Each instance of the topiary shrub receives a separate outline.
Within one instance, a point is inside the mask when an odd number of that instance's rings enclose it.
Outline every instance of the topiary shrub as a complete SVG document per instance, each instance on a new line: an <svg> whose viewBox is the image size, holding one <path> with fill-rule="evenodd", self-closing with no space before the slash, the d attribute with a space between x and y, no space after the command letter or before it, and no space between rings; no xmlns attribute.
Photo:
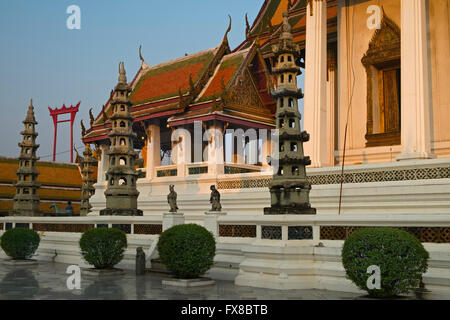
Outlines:
<svg viewBox="0 0 450 320"><path fill-rule="evenodd" d="M96 228L84 232L79 242L79 244L83 258L97 269L111 269L123 259L124 252L127 246L127 241L126 234L121 230L114 228Z"/></svg>
<svg viewBox="0 0 450 320"><path fill-rule="evenodd" d="M390 228L366 228L352 233L345 242L342 251L342 261L348 278L356 284L361 289L367 291L372 297L390 297L407 293L411 290L418 287L422 278L422 274L427 271L429 255L419 240L409 233L398 229ZM367 273L369 266L378 266L381 272L380 279L381 289L369 289L367 286L367 281L371 274Z"/></svg>
<svg viewBox="0 0 450 320"><path fill-rule="evenodd" d="M186 279L190 279L197 278L206 272L212 266L216 248L213 234L201 226L194 224L186 224L172 227L163 232L160 236L157 246L159 254L161 260L166 266L177 278Z"/></svg>
<svg viewBox="0 0 450 320"><path fill-rule="evenodd" d="M24 228L14 228L7 231L2 235L1 240L1 246L4 251L7 255L13 259L17 260L21 260L28 259L33 255L39 246L40 240L38 233L33 230L28 229Z"/></svg>

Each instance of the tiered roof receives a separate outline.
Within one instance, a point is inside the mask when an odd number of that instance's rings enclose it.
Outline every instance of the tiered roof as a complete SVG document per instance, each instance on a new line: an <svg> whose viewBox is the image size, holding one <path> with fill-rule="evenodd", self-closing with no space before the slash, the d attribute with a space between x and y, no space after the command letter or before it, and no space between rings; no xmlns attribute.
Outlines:
<svg viewBox="0 0 450 320"><path fill-rule="evenodd" d="M236 86L246 79L246 89L251 91L252 100L247 100L248 105L241 103L241 108L236 108L236 104L223 112L222 116L226 116L226 111L230 117L228 120L254 127L262 126L274 128L274 120L275 102L270 96L270 82L268 72L257 45L254 43L245 50L232 54L228 44L227 36L232 23L219 46L203 51L153 66L148 66L142 58L142 65L130 85L132 89L130 99L133 103L131 114L135 123L154 118L169 117L169 125L177 125L179 120L189 120L193 115L203 116L214 112L215 101L219 99L219 104L223 104L225 95L237 91ZM110 99L99 114L83 138L85 143L103 140L107 140L107 134L111 126L108 120L112 114ZM233 104L230 100L226 105ZM249 112L246 108L254 109Z"/></svg>
<svg viewBox="0 0 450 320"><path fill-rule="evenodd" d="M271 55L271 46L278 41L283 20L282 13L288 11L289 15L288 22L292 26L293 42L300 45L304 49L306 37L306 8L308 0L265 0L265 1L256 18L252 26L248 26L248 30L246 38L234 51L238 51L248 47L252 44L255 39L259 39L261 46L261 51L265 57ZM335 41L337 30L337 0L327 0L327 17L329 41Z"/></svg>

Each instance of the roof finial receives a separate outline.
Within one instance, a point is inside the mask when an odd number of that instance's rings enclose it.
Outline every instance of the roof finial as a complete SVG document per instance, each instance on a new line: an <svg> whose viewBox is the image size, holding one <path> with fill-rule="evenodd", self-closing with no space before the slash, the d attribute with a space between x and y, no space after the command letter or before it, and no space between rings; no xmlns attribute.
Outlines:
<svg viewBox="0 0 450 320"><path fill-rule="evenodd" d="M124 66L124 62L120 62L119 65L119 77L118 79L119 83L125 83L126 85L127 81L126 74Z"/></svg>
<svg viewBox="0 0 450 320"><path fill-rule="evenodd" d="M142 63L141 66L143 68L147 68L148 66L145 61L143 57L142 56L141 51L142 45L140 45L139 50L139 57Z"/></svg>
<svg viewBox="0 0 450 320"><path fill-rule="evenodd" d="M224 41L226 40L227 42L227 38L228 34L231 30L232 20L230 15L228 13L229 21L229 25L223 39Z"/></svg>
<svg viewBox="0 0 450 320"><path fill-rule="evenodd" d="M290 0L288 0L287 8L287 12L288 10L289 12L292 7L292 1Z"/></svg>
<svg viewBox="0 0 450 320"><path fill-rule="evenodd" d="M248 38L250 31L250 27L248 19L248 14L247 12L245 16L246 30L246 37Z"/></svg>

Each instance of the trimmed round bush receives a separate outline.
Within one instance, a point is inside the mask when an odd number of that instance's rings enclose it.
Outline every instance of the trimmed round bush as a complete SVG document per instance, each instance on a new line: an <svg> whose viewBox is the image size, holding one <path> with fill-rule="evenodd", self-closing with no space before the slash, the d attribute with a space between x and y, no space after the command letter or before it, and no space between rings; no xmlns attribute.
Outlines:
<svg viewBox="0 0 450 320"><path fill-rule="evenodd" d="M86 261L97 269L111 269L123 259L124 252L127 246L127 241L126 234L121 230L114 228L96 228L84 232L79 242L82 256Z"/></svg>
<svg viewBox="0 0 450 320"><path fill-rule="evenodd" d="M398 229L390 228L366 228L352 233L345 242L342 251L342 261L348 278L356 284L359 288L368 292L370 296L382 298L394 296L407 293L411 290L419 287L422 276L427 270L429 255L419 240L409 233ZM367 285L368 278L372 276L373 272L368 273L369 266L378 266L380 269L380 289L369 289Z"/></svg>
<svg viewBox="0 0 450 320"><path fill-rule="evenodd" d="M168 229L161 234L157 246L159 254L161 260L166 266L177 278L186 279L190 279L197 278L205 273L212 266L216 248L215 240L213 234L201 226L194 224L184 224L175 226Z"/></svg>
<svg viewBox="0 0 450 320"><path fill-rule="evenodd" d="M1 240L1 246L4 251L7 255L13 259L17 260L21 260L28 259L33 255L39 246L40 240L38 233L33 230L28 229L24 228L14 228L7 231L2 235Z"/></svg>

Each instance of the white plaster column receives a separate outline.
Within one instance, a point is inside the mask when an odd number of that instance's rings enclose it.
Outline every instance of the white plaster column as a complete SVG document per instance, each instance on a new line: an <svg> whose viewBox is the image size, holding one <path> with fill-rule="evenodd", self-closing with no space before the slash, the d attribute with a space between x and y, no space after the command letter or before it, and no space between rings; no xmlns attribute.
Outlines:
<svg viewBox="0 0 450 320"><path fill-rule="evenodd" d="M106 173L109 168L109 157L107 154L108 149L109 151L109 146L107 145L101 145L99 146L101 153L101 158L98 165L97 178L97 184L101 184L107 181L105 177Z"/></svg>
<svg viewBox="0 0 450 320"><path fill-rule="evenodd" d="M269 132L271 132L266 129L261 129L259 131L261 142L262 163L262 167L266 168L270 167L269 163L268 162L267 157L270 157L272 154L271 150L272 148Z"/></svg>
<svg viewBox="0 0 450 320"><path fill-rule="evenodd" d="M191 137L190 132L186 129L181 127L175 129L172 133L172 138L171 136L172 144L172 164L177 165L177 177L185 177L187 174L187 164L191 162Z"/></svg>
<svg viewBox="0 0 450 320"><path fill-rule="evenodd" d="M337 66L337 62L336 59L335 48L328 48L328 64L327 95L327 136L329 140L327 144L328 149L327 153L328 157L328 164L334 167L335 163L335 143L336 139L335 130L336 113L335 111L337 99L337 80L336 82L337 74L336 70Z"/></svg>
<svg viewBox="0 0 450 320"><path fill-rule="evenodd" d="M429 80L429 57L428 52L426 6L428 1L420 0L401 0L401 134L402 152L396 159L400 160L433 158L434 156L431 151L431 127L430 110L431 106L429 93L431 84Z"/></svg>
<svg viewBox="0 0 450 320"><path fill-rule="evenodd" d="M146 178L151 179L156 177L156 172L155 167L161 166L161 155L160 132L160 123L159 119L153 121L148 125L147 130L147 153L146 174Z"/></svg>
<svg viewBox="0 0 450 320"><path fill-rule="evenodd" d="M313 0L308 2L307 8L306 33L305 80L304 99L304 128L311 136L310 141L304 144L305 155L310 157L312 162L311 167L321 167L330 165L329 147L330 141L328 136L327 109L327 24L326 14L327 10L326 0Z"/></svg>
<svg viewBox="0 0 450 320"><path fill-rule="evenodd" d="M224 165L223 134L223 130L221 125L217 123L213 123L205 133L204 140L208 141L208 175L216 176L220 174L224 174Z"/></svg>

